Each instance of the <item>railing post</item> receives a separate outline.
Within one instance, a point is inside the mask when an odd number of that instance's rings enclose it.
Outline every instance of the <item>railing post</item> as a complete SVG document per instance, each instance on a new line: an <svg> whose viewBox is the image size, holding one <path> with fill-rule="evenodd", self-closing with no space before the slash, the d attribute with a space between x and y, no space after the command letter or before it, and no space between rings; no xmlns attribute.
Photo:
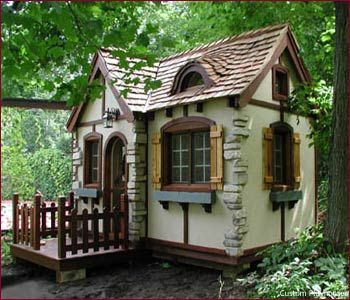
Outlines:
<svg viewBox="0 0 350 300"><path fill-rule="evenodd" d="M18 225L19 227L18 221L17 208L19 200L19 195L18 193L14 193L13 195L12 208L12 213L13 211L12 218L13 236L13 244L17 244L18 242L18 235L17 237L18 229Z"/></svg>
<svg viewBox="0 0 350 300"><path fill-rule="evenodd" d="M58 257L60 258L64 258L66 257L66 253L65 249L66 244L65 231L66 231L65 226L65 206L66 198L62 196L60 196L58 200Z"/></svg>
<svg viewBox="0 0 350 300"><path fill-rule="evenodd" d="M32 225L31 232L33 235L33 246L34 250L40 250L40 214L41 200L41 196L40 194L36 194L35 196L33 214L34 214L33 221L34 224L30 224Z"/></svg>
<svg viewBox="0 0 350 300"><path fill-rule="evenodd" d="M71 211L74 207L74 192L72 191L70 191L68 195L68 204Z"/></svg>

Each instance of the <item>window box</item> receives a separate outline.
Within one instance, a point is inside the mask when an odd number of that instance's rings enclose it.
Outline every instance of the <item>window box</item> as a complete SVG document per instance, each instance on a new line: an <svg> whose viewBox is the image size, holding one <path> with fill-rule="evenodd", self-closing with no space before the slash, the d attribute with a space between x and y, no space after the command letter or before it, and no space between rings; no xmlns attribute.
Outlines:
<svg viewBox="0 0 350 300"><path fill-rule="evenodd" d="M88 188L81 188L74 190L75 194L80 197L97 198L101 197L102 196L102 192L98 189Z"/></svg>
<svg viewBox="0 0 350 300"><path fill-rule="evenodd" d="M302 199L302 191L300 190L292 190L288 191L271 191L270 194L270 200L275 203L279 203L297 201L301 199Z"/></svg>
<svg viewBox="0 0 350 300"><path fill-rule="evenodd" d="M194 203L204 205L209 205L214 204L216 200L216 196L215 192L187 192L167 191L155 191L153 194L153 200L161 202L166 202L189 203Z"/></svg>

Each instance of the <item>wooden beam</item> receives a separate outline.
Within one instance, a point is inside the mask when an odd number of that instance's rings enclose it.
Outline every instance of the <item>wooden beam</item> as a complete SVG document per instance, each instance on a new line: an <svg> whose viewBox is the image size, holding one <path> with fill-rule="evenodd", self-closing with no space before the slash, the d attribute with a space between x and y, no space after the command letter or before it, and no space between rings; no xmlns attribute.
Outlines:
<svg viewBox="0 0 350 300"><path fill-rule="evenodd" d="M1 101L1 105L4 107L13 107L29 109L42 109L63 110L70 110L70 109L66 104L66 102L60 101L52 101L43 99L21 98L3 98Z"/></svg>

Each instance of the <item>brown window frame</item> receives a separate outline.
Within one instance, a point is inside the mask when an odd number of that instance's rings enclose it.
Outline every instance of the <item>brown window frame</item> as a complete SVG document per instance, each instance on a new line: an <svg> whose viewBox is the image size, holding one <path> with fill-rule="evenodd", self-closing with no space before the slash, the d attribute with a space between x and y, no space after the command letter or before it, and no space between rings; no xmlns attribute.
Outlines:
<svg viewBox="0 0 350 300"><path fill-rule="evenodd" d="M83 184L84 188L92 188L99 189L101 188L102 174L102 134L96 133L95 131L84 136L84 148L83 171L83 180L84 178ZM91 144L98 142L98 161L97 180L92 182L91 178L92 176L91 173Z"/></svg>
<svg viewBox="0 0 350 300"><path fill-rule="evenodd" d="M284 122L276 122L270 125L273 133L272 144L272 169L273 179L272 190L289 190L293 189L293 128L288 124ZM275 156L275 152L277 140L276 137L278 136L282 136L282 157L283 161L281 166L285 169L281 171L284 173L282 181L276 181L276 166L275 162L276 160Z"/></svg>
<svg viewBox="0 0 350 300"><path fill-rule="evenodd" d="M272 67L272 98L277 101L285 101L288 99L289 95L289 74L288 70L285 66L278 64ZM275 88L276 87L276 83L278 79L278 76L284 76L284 93L278 93Z"/></svg>
<svg viewBox="0 0 350 300"><path fill-rule="evenodd" d="M208 132L210 135L210 127L216 123L209 119L202 117L183 117L171 121L166 124L161 128L162 142L162 151L161 186L161 190L168 191L178 191L201 192L211 192L211 185L210 180L206 183L172 183L171 176L171 135L185 133L192 134L196 132ZM192 173L189 169L189 178L191 178ZM189 165L191 165L191 158L190 159ZM191 146L189 151L192 152ZM191 152L190 157L191 157L192 153Z"/></svg>

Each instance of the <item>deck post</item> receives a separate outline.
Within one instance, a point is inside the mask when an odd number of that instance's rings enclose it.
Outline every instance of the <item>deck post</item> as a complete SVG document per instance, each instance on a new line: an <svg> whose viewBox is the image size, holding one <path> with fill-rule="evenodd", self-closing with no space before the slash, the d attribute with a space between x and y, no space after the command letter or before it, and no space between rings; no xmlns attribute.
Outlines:
<svg viewBox="0 0 350 300"><path fill-rule="evenodd" d="M19 200L19 195L18 193L14 193L13 195L12 208L13 215L12 216L13 236L13 244L17 244L18 242L18 238L17 234L18 230L18 223L17 208Z"/></svg>
<svg viewBox="0 0 350 300"><path fill-rule="evenodd" d="M40 250L40 214L41 200L41 196L40 194L36 194L35 196L33 214L34 214L33 221L34 221L32 225L31 232L33 235L33 246L34 250Z"/></svg>
<svg viewBox="0 0 350 300"><path fill-rule="evenodd" d="M58 257L61 258L65 258L66 256L65 246L66 242L65 233L65 205L66 199L64 196L60 196L58 200Z"/></svg>
<svg viewBox="0 0 350 300"><path fill-rule="evenodd" d="M68 195L68 204L71 211L74 207L74 192L72 191L70 191Z"/></svg>

